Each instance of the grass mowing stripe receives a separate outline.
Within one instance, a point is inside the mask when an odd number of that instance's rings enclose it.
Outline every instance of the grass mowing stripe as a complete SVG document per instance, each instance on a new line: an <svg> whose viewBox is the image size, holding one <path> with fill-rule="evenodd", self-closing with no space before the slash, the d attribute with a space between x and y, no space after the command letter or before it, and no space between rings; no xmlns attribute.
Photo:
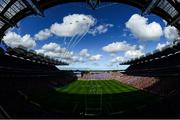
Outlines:
<svg viewBox="0 0 180 120"><path fill-rule="evenodd" d="M102 94L108 94L109 92L109 91L106 84L105 85L105 80L101 81L100 82L102 92Z"/></svg>
<svg viewBox="0 0 180 120"><path fill-rule="evenodd" d="M81 87L79 90L80 93L81 91L81 94L86 94L87 92L87 83L88 85L87 81L82 81L82 83L80 87Z"/></svg>
<svg viewBox="0 0 180 120"><path fill-rule="evenodd" d="M122 90L121 85L120 87L117 83L116 85L111 79L109 82L108 80L108 84L112 86L113 86L114 89L122 91L120 90Z"/></svg>
<svg viewBox="0 0 180 120"><path fill-rule="evenodd" d="M135 91L136 89L135 88L131 88L131 87L123 84L117 81L113 80L112 79L113 84L114 84L118 87L123 91L126 92Z"/></svg>
<svg viewBox="0 0 180 120"><path fill-rule="evenodd" d="M115 93L119 92L119 89L116 88L115 85L113 85L111 81L106 81L108 88L109 86L108 90L112 92L109 93Z"/></svg>
<svg viewBox="0 0 180 120"><path fill-rule="evenodd" d="M107 92L105 93L109 94L113 93L111 89L111 87L107 81L102 82L104 83L104 88Z"/></svg>
<svg viewBox="0 0 180 120"><path fill-rule="evenodd" d="M96 84L97 93L99 94L102 94L102 87L104 86L102 86L100 81L97 81L95 82Z"/></svg>
<svg viewBox="0 0 180 120"><path fill-rule="evenodd" d="M69 84L62 87L56 88L57 91L62 91L66 89L70 86L71 86L77 82L75 81L73 81L73 82Z"/></svg>
<svg viewBox="0 0 180 120"><path fill-rule="evenodd" d="M108 94L112 92L109 91L109 88L106 83L106 81L102 81L101 83L103 92L104 94Z"/></svg>
<svg viewBox="0 0 180 120"><path fill-rule="evenodd" d="M116 83L114 80L111 80L111 84L117 89L121 92L126 92L130 91L128 88Z"/></svg>
<svg viewBox="0 0 180 120"><path fill-rule="evenodd" d="M106 84L110 93L117 93L117 91L120 91L118 90L114 87L114 84L113 86L111 81L105 81Z"/></svg>
<svg viewBox="0 0 180 120"><path fill-rule="evenodd" d="M79 81L75 81L75 82L69 85L69 86L62 90L64 92L66 92L71 93L74 88L77 87L78 83L79 85Z"/></svg>
<svg viewBox="0 0 180 120"><path fill-rule="evenodd" d="M88 88L90 81L89 80L85 82L85 86L86 90L85 88L86 94L89 94L89 86Z"/></svg>
<svg viewBox="0 0 180 120"><path fill-rule="evenodd" d="M66 90L68 93L73 93L74 91L77 87L77 86L79 83L77 80L75 85L74 83L73 85L68 87Z"/></svg>
<svg viewBox="0 0 180 120"><path fill-rule="evenodd" d="M79 83L75 86L74 87L71 91L73 91L70 93L81 93L82 92L83 93L82 89L83 90L82 83L83 85L83 81L76 81ZM81 89L79 89L80 87ZM81 91L80 92L80 90L81 90Z"/></svg>
<svg viewBox="0 0 180 120"><path fill-rule="evenodd" d="M106 85L104 80L98 81L99 83L99 84L102 94L107 94L109 92L107 86L108 85Z"/></svg>
<svg viewBox="0 0 180 120"><path fill-rule="evenodd" d="M92 81L90 80L88 80L87 89L87 94L91 94L91 90L90 89L92 88L90 88L92 84Z"/></svg>
<svg viewBox="0 0 180 120"><path fill-rule="evenodd" d="M104 94L117 93L126 92L135 91L136 89L127 85L123 84L118 81L112 80L86 80L88 81L84 80L78 80L68 85L57 89L57 91L62 92L72 93L83 94L102 94L100 93Z"/></svg>
<svg viewBox="0 0 180 120"><path fill-rule="evenodd" d="M87 82L85 81L81 81L81 86L80 84L79 88L80 86L79 91L76 91L81 94L86 94L87 92L87 87L86 86Z"/></svg>
<svg viewBox="0 0 180 120"><path fill-rule="evenodd" d="M115 83L111 80L107 82L109 83L108 84L114 88L114 89L121 90L119 86L120 85L114 84Z"/></svg>
<svg viewBox="0 0 180 120"><path fill-rule="evenodd" d="M129 88L128 88L116 83L113 79L112 81L112 84L118 89L122 92L128 92L129 90Z"/></svg>
<svg viewBox="0 0 180 120"><path fill-rule="evenodd" d="M93 84L94 94L99 94L97 81L93 81Z"/></svg>

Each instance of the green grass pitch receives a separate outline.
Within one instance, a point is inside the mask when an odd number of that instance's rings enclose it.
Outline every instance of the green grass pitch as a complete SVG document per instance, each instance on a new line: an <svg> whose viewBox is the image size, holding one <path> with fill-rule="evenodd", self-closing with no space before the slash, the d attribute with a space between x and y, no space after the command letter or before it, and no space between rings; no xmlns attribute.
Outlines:
<svg viewBox="0 0 180 120"><path fill-rule="evenodd" d="M112 80L78 80L62 87L58 87L54 90L57 92L52 91L48 91L45 95L45 93L36 93L36 95L32 97L35 98L38 103L48 110L51 109L51 110L61 112L65 114L92 114L90 115L97 114L113 114L120 113L122 112L139 108L145 105L153 103L155 101L157 101L158 97L143 91L137 89L127 85L123 84L118 81Z"/></svg>
<svg viewBox="0 0 180 120"><path fill-rule="evenodd" d="M76 81L68 85L61 88L57 88L56 90L60 92L62 92L70 94L107 94L120 93L127 92L136 91L137 89L131 87L120 83L120 82L112 80L80 80Z"/></svg>

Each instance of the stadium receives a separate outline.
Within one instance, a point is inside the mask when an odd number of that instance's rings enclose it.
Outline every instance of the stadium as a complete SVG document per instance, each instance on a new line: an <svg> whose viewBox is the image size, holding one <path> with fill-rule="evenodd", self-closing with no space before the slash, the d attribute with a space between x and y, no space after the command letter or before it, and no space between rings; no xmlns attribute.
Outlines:
<svg viewBox="0 0 180 120"><path fill-rule="evenodd" d="M46 55L46 51L42 53L37 50L28 49L22 45L14 47L8 45L4 39L7 38L9 28L18 27L19 20L20 21L31 15L35 15L35 17L46 17L44 10L70 3L83 3L94 11L102 4L109 3L125 4L140 9L142 15L154 14L167 21L167 25L172 26L178 30L178 34L179 36L180 24L180 0L0 0L0 57L0 118L3 119L31 119L36 118L41 119L50 118L78 118L82 119L87 118L154 118L180 118L180 62L180 37L175 38L172 43L161 48L134 58L126 60L118 61L118 65L129 65L125 70L112 70L60 69L71 64L67 61L71 58L64 59L71 53L67 52L63 55L66 57L59 59ZM72 36L68 45L69 48L72 48L90 31L85 31L85 35L84 33ZM89 59L89 61L96 60L96 57L88 55L86 51L85 57ZM130 48L135 51L137 46L131 46L125 42L122 42ZM66 51L66 49L60 49L60 46L56 51ZM88 18L84 17L82 21L86 21ZM91 24L88 24L88 30L89 30ZM74 22L80 24L78 20ZM48 46L46 50L51 50ZM100 58L102 55L96 55ZM111 28L113 25L108 24ZM59 68L55 67L57 66L62 66ZM15 36L12 41L16 39ZM34 19L33 17L29 19ZM69 24L74 24L73 22Z"/></svg>

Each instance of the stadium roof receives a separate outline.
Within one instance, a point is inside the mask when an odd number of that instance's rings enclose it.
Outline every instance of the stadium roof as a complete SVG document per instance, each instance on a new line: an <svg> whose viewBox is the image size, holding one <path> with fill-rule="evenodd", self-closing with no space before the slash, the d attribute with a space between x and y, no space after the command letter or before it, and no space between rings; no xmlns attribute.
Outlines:
<svg viewBox="0 0 180 120"><path fill-rule="evenodd" d="M92 0L0 0L0 34L1 40L4 35L6 30L11 27L17 26L17 22L18 22L25 17L33 14L36 15L44 16L43 11L48 8L60 4L72 2L88 2L90 5ZM136 7L142 10L142 14L144 15L145 14L154 13L161 17L167 21L169 25L173 25L174 26L179 30L180 30L180 0L94 0L92 1L97 1L98 5L101 2L112 2L123 3L131 5Z"/></svg>
<svg viewBox="0 0 180 120"><path fill-rule="evenodd" d="M56 65L67 65L67 63L62 62L58 60L53 59L43 55L36 54L36 52L31 50L32 51L28 51L22 48L15 48L11 49L13 48L8 48L8 51L4 54L6 55L14 57L21 59L30 61L43 64Z"/></svg>
<svg viewBox="0 0 180 120"><path fill-rule="evenodd" d="M145 62L149 62L159 59L171 56L176 54L180 54L180 42L178 41L177 41L172 44L165 47L160 50L156 50L152 53L147 54L138 58L127 61L123 63L121 63L121 65L136 64L144 63Z"/></svg>

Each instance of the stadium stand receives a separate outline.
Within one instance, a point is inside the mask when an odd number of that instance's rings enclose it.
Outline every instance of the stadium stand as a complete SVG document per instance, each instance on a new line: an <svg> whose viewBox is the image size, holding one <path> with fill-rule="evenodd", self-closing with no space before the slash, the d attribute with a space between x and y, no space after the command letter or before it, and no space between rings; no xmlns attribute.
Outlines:
<svg viewBox="0 0 180 120"><path fill-rule="evenodd" d="M120 64L125 65L130 65L125 71L124 73L118 72L109 72L91 73L91 72L81 75L83 76L79 79L113 79L118 80L122 82L143 90L150 91L150 92L164 96L168 95L174 92L179 89L180 83L180 61L180 42L177 40L172 44L165 47L159 50L157 50L144 56L134 59L128 61Z"/></svg>
<svg viewBox="0 0 180 120"><path fill-rule="evenodd" d="M170 94L179 88L180 82L179 83L179 78L177 76L161 77L138 76L130 75L119 73L112 73L112 79L114 79L126 84L130 85L142 90L145 90L154 94L157 94L161 96L166 96Z"/></svg>
<svg viewBox="0 0 180 120"><path fill-rule="evenodd" d="M162 96L166 96L174 92L179 89L180 83L180 56L180 44L179 40L173 42L173 44L171 44L159 50L156 50L153 52L135 59L130 60L120 64L125 65L131 65L126 69L124 74L118 73L113 73L112 78L119 80L124 83L128 84L137 88L145 90L158 94Z"/></svg>
<svg viewBox="0 0 180 120"><path fill-rule="evenodd" d="M25 57L31 54L32 54L32 52L30 53L20 48L10 49L6 52L1 48L0 49L0 59L1 57L0 66L0 99L1 97L0 103L4 111L6 111L9 115L4 116L4 118L17 118L48 118L48 115L51 114L50 112L46 113L43 108L37 104L37 103L30 99L30 97L32 93L39 92L43 92L47 93L47 91L53 91L56 85L57 86L62 86L71 82L77 79L73 72L74 71L62 71L56 68L55 63L64 65L65 63L57 61L55 61L40 57L34 53L30 56L30 60L27 60Z"/></svg>
<svg viewBox="0 0 180 120"><path fill-rule="evenodd" d="M139 58L135 59L122 63L124 65L130 64L130 67L126 69L126 73L129 74L139 75L152 76L179 76L180 70L180 43L178 40L171 45L169 45L164 48L160 50L156 50L156 51L150 54L148 54Z"/></svg>

